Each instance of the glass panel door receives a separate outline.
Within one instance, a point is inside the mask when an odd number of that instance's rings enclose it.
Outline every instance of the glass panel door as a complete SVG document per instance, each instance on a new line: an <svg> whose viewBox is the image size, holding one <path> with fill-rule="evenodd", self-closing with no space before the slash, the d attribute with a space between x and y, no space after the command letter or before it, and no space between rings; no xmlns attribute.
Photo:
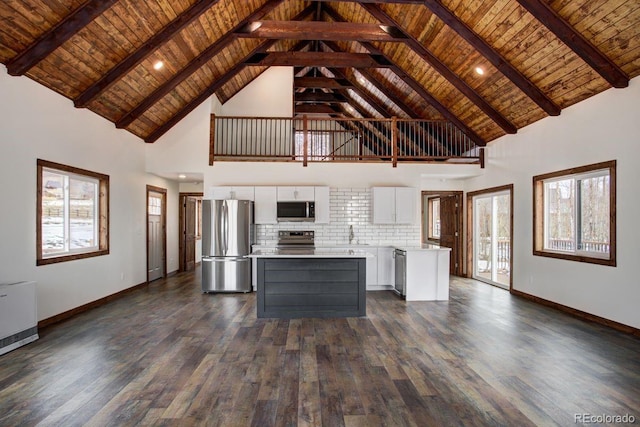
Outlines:
<svg viewBox="0 0 640 427"><path fill-rule="evenodd" d="M510 284L510 278L511 262L510 258L511 250L511 231L510 192L502 192L478 195L473 198L473 231L474 252L473 277L499 286L508 288Z"/></svg>

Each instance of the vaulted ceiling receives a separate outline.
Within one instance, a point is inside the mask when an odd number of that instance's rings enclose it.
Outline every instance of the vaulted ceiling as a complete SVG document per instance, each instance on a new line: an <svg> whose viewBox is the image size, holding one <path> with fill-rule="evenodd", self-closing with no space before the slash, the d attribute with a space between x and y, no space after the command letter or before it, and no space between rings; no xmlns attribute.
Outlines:
<svg viewBox="0 0 640 427"><path fill-rule="evenodd" d="M611 87L624 88L640 71L640 2L636 0L365 0L359 1L233 0L8 0L0 2L0 60L12 75L24 75L73 100L76 107L87 108L148 142L153 142L213 94L223 104L270 66L294 66L296 114L340 114L351 117L395 117L451 121L479 146L547 116L559 115L563 109Z"/></svg>

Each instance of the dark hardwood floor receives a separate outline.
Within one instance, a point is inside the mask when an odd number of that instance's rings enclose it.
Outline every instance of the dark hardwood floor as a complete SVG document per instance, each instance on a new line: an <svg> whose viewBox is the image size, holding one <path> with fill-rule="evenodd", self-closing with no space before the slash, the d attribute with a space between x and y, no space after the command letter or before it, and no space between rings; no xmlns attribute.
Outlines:
<svg viewBox="0 0 640 427"><path fill-rule="evenodd" d="M390 292L368 292L367 318L278 320L256 318L255 294L200 294L198 274L181 274L127 294L122 298L40 331L41 340L0 357L0 426L54 425L59 426L89 425L336 426L450 426L454 425L559 426L575 425L576 414L631 416L640 421L640 339L595 324L591 324L511 295L505 291L475 281L455 279L448 302L403 302Z"/></svg>

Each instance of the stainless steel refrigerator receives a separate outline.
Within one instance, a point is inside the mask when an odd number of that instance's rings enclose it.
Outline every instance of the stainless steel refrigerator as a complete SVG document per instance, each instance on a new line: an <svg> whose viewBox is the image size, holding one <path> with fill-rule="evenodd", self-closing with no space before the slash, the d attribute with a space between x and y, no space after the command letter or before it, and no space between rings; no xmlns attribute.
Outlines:
<svg viewBox="0 0 640 427"><path fill-rule="evenodd" d="M202 292L248 292L252 291L251 276L251 259L246 256L250 254L254 236L254 216L253 202L245 200L203 200L202 207Z"/></svg>

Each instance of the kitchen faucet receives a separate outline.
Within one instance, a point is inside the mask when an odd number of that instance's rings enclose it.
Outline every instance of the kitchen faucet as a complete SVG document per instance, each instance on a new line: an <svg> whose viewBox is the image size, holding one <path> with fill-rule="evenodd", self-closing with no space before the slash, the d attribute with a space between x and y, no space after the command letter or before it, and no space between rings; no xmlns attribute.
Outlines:
<svg viewBox="0 0 640 427"><path fill-rule="evenodd" d="M353 229L353 225L349 225L349 244L352 244L352 242L355 236L354 233Z"/></svg>

